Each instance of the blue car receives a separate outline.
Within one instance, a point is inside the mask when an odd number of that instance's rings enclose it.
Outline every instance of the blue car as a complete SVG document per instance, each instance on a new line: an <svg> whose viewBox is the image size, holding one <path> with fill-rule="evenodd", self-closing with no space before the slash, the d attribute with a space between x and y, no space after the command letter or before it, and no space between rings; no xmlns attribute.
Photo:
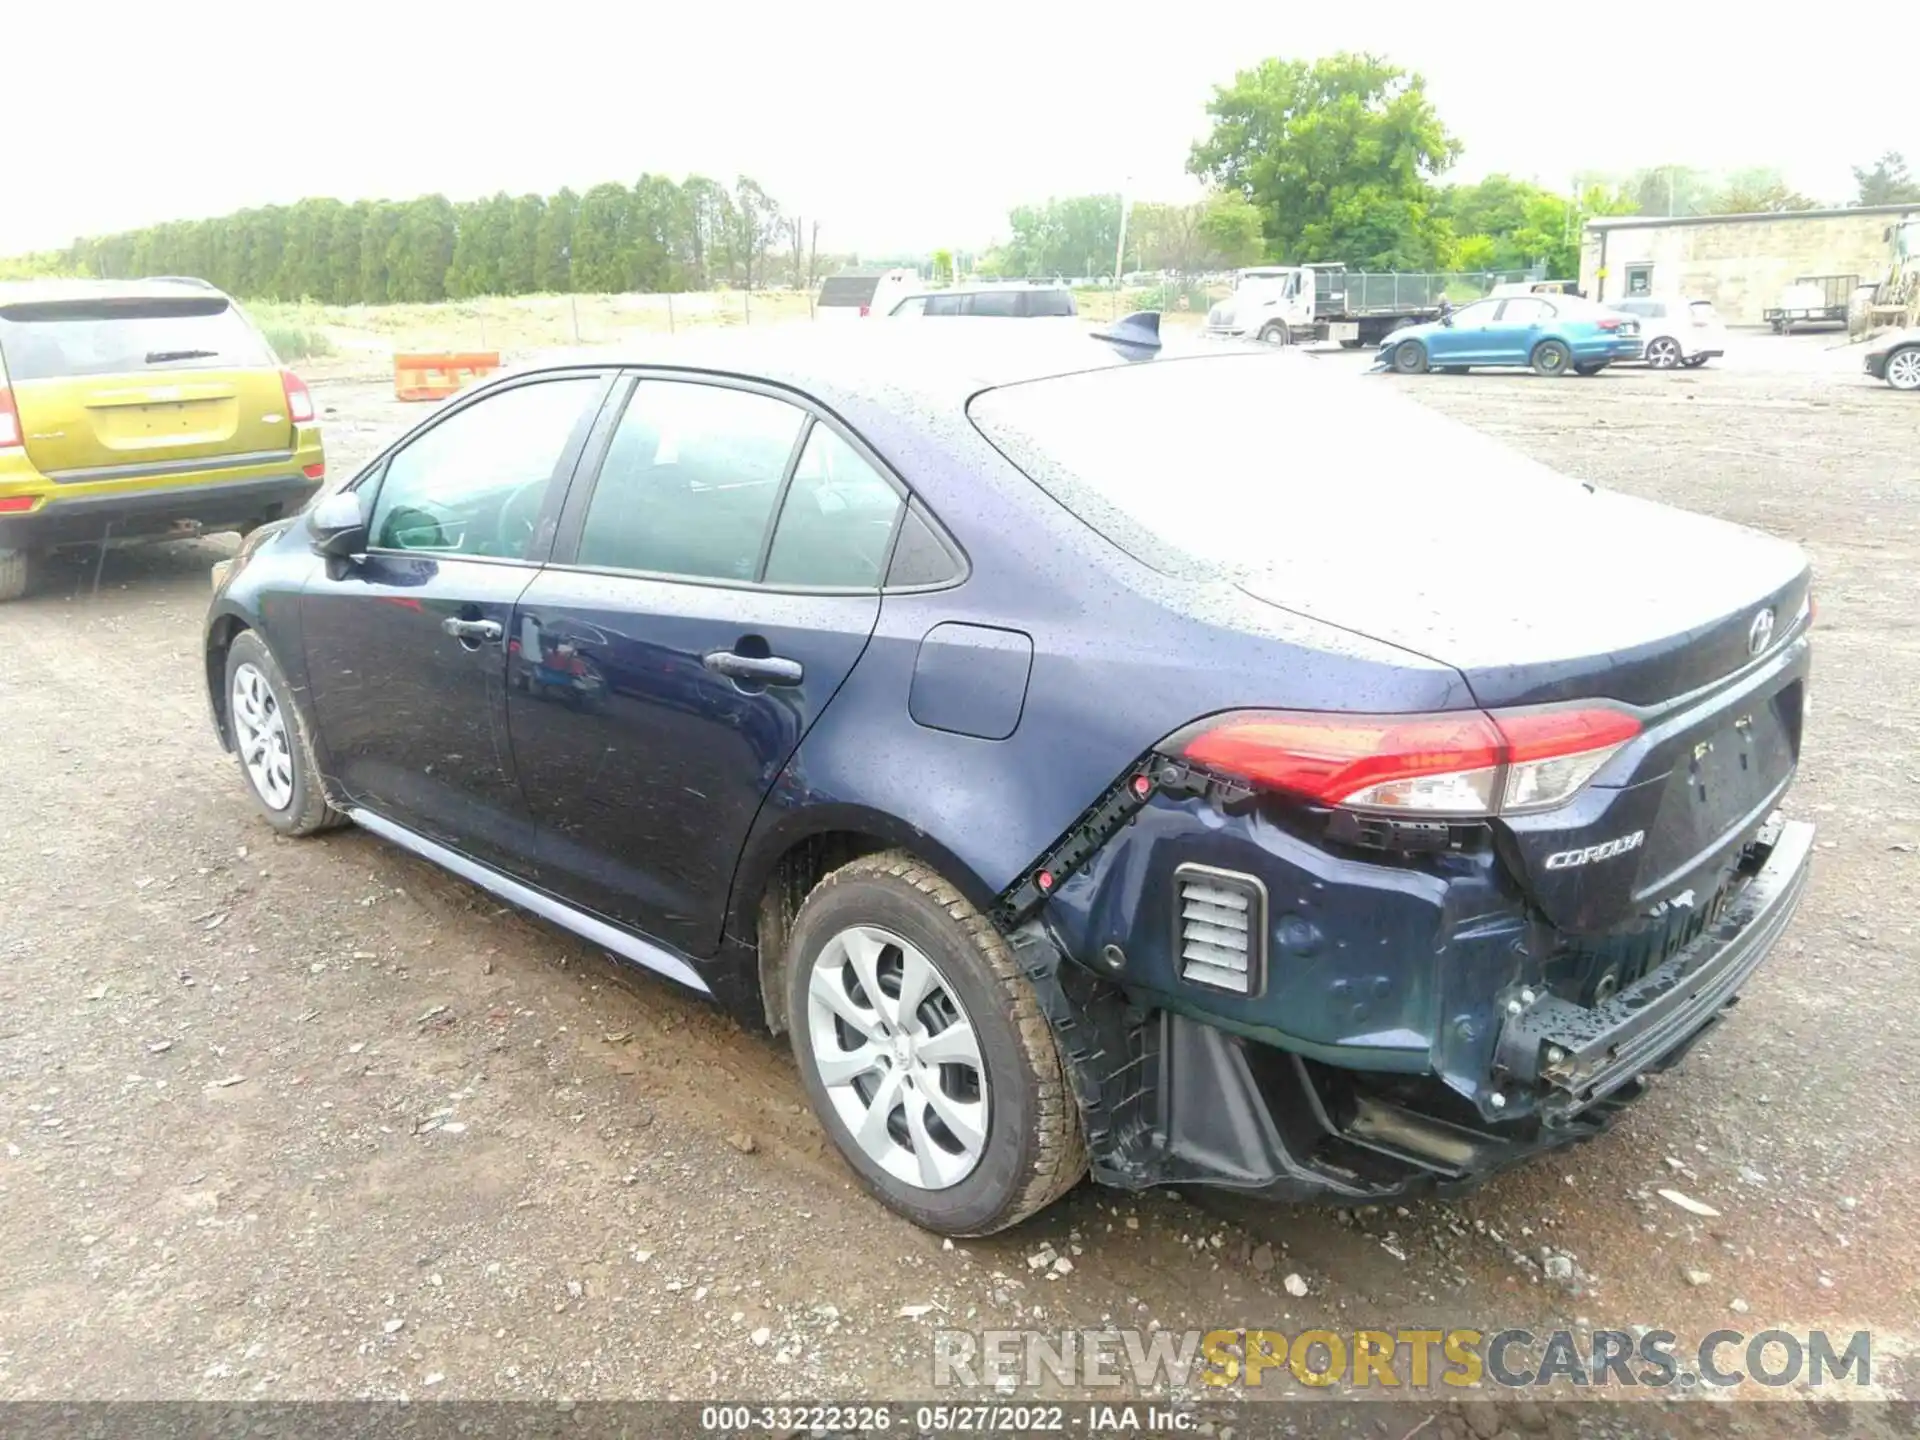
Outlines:
<svg viewBox="0 0 1920 1440"><path fill-rule="evenodd" d="M1373 370L1415 374L1436 370L1459 374L1476 367L1523 367L1548 377L1596 374L1613 362L1640 359L1642 344L1637 320L1578 297L1526 295L1474 301L1435 320L1398 329L1384 340Z"/></svg>
<svg viewBox="0 0 1920 1440"><path fill-rule="evenodd" d="M874 1196L936 1232L982 1235L1037 1211L1085 1174L1119 1187L1214 1184L1283 1199L1362 1203L1466 1186L1519 1159L1597 1134L1725 1009L1787 925L1806 879L1813 829L1776 816L1796 769L1809 669L1809 562L1791 543L1563 478L1418 404L1293 353L1245 344L1176 358L1147 316L1098 334L1075 320L770 330L656 341L497 379L446 405L307 513L253 532L218 581L203 639L213 720L264 823L291 837L351 822L789 1040L820 1125ZM1315 417L1301 443L1254 452L1221 416L1274 411ZM562 644L594 703L571 706L514 677ZM1403 458L1327 480L1356 432Z"/></svg>

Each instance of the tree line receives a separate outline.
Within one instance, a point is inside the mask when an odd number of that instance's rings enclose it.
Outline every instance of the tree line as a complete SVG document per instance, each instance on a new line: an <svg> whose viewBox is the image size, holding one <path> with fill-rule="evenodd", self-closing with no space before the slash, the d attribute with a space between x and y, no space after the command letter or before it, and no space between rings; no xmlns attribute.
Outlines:
<svg viewBox="0 0 1920 1440"><path fill-rule="evenodd" d="M779 282L810 288L833 260L818 253L819 223L786 212L757 182L743 176L730 188L697 174L680 182L648 173L631 187L609 181L577 193L506 195L459 203L436 194L405 201L312 199L78 240L64 253L39 257L42 269L119 279L168 274L200 277L241 298L345 304L437 301L487 295L701 290L725 286L749 289Z"/></svg>

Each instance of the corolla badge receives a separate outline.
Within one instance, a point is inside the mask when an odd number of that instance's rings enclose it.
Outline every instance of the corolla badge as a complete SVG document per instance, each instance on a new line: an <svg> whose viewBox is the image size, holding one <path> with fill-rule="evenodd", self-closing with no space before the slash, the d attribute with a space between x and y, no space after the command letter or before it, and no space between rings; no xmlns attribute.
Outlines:
<svg viewBox="0 0 1920 1440"><path fill-rule="evenodd" d="M1612 840L1578 849L1554 853L1548 856L1544 863L1546 869L1552 871L1583 866L1596 861L1605 860L1637 849L1644 841L1644 830L1639 830Z"/></svg>
<svg viewBox="0 0 1920 1440"><path fill-rule="evenodd" d="M1771 607L1760 610L1754 617L1748 631L1749 656L1758 656L1766 650L1771 642L1775 625L1775 611Z"/></svg>

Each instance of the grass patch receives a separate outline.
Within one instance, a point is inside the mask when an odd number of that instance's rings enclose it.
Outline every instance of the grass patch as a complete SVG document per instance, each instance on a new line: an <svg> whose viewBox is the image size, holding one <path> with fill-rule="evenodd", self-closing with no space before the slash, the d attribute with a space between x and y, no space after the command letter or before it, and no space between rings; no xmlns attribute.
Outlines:
<svg viewBox="0 0 1920 1440"><path fill-rule="evenodd" d="M260 325L261 332L280 359L290 361L304 360L332 355L334 348L326 334L321 330L280 323L269 323Z"/></svg>

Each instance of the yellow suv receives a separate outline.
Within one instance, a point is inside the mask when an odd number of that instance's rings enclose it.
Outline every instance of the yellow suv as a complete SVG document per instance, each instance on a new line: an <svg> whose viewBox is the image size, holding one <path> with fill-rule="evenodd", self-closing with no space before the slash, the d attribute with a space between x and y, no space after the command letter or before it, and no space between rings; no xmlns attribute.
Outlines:
<svg viewBox="0 0 1920 1440"><path fill-rule="evenodd" d="M133 281L37 281L0 284L0 601L25 593L29 558L53 549L216 530L249 531L263 522L299 511L324 480L324 456L311 395L229 297L198 279L156 279Z"/></svg>

